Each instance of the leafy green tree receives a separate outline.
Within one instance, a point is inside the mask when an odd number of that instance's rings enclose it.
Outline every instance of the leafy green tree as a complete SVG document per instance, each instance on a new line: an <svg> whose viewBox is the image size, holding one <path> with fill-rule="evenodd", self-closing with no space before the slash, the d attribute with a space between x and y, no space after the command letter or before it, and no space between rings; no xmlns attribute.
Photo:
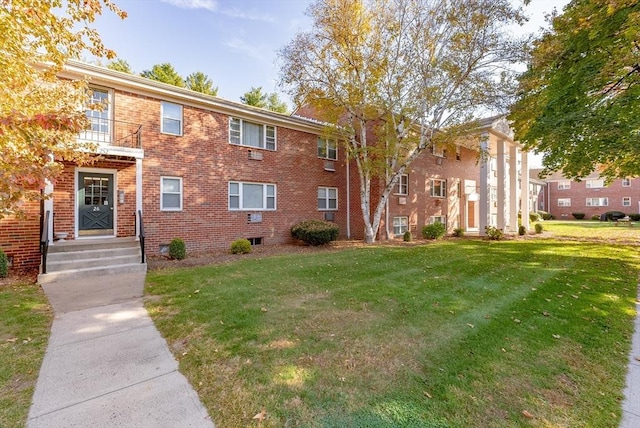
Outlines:
<svg viewBox="0 0 640 428"><path fill-rule="evenodd" d="M56 78L68 60L79 59L87 51L97 58L114 59L115 53L104 46L96 30L88 26L107 8L124 19L127 15L108 0L67 0L63 2L55 0L0 0L0 107L0 212L0 219L9 215L22 214L21 201L42 199L40 191L47 181L55 181L63 169L62 160L83 164L90 161L89 149L76 138L87 125L85 114L77 107L86 103L87 82L76 82Z"/></svg>
<svg viewBox="0 0 640 428"><path fill-rule="evenodd" d="M480 108L498 109L514 88L515 73L509 72L509 65L523 59L524 40L515 39L503 30L511 23L523 23L522 10L512 8L510 0L315 0L307 11L314 21L310 30L300 33L280 52L282 81L297 105L330 125L326 132L344 141L344 151L356 164L360 187L360 203L365 229L365 242L374 242L388 198L400 176L420 153L429 147L452 144L471 130L470 120ZM383 179L385 185L373 201L371 185L373 180ZM368 141L371 135L376 135L377 143Z"/></svg>
<svg viewBox="0 0 640 428"><path fill-rule="evenodd" d="M275 92L270 94L263 92L262 87L253 87L240 98L242 103L253 106L266 109L280 113L286 113L288 109L286 105Z"/></svg>
<svg viewBox="0 0 640 428"><path fill-rule="evenodd" d="M152 67L151 70L144 70L140 75L143 77L153 80L165 83L179 87L185 87L185 80L181 77L170 63L163 63L161 64L157 64Z"/></svg>
<svg viewBox="0 0 640 428"><path fill-rule="evenodd" d="M108 63L106 67L112 70L118 71L130 74L134 74L133 70L131 68L129 63L125 60L119 58L115 60Z"/></svg>
<svg viewBox="0 0 640 428"><path fill-rule="evenodd" d="M199 71L192 73L186 78L185 83L188 89L208 95L217 96L218 91L218 87L214 87L213 83L207 75Z"/></svg>
<svg viewBox="0 0 640 428"><path fill-rule="evenodd" d="M571 178L585 177L597 168L602 168L601 175L610 178L640 175L640 3L636 0L573 0L565 8L562 14L550 17L552 26L535 44L526 70L519 79L521 96L511 109L510 117L513 121L516 138L532 149L543 154L543 164L546 172L562 170L564 175Z"/></svg>

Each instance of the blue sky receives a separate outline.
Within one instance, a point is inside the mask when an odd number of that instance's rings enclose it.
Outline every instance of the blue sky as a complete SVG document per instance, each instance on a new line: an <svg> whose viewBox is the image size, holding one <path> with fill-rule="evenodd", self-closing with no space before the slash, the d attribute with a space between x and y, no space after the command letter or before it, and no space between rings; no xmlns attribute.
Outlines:
<svg viewBox="0 0 640 428"><path fill-rule="evenodd" d="M235 101L252 87L260 86L267 92L282 92L277 86L278 67L276 63L277 51L288 43L296 33L309 27L310 19L304 14L311 0L114 0L117 5L128 13L128 18L123 21L110 12L105 12L94 24L106 46L117 51L118 57L127 61L136 73L149 69L155 64L169 62L184 77L195 71L201 71L208 75L219 88L218 96ZM526 28L527 31L534 31L544 24L543 14L552 10L554 6L560 9L569 0L533 0L526 10L531 19ZM512 0L516 5L520 0Z"/></svg>

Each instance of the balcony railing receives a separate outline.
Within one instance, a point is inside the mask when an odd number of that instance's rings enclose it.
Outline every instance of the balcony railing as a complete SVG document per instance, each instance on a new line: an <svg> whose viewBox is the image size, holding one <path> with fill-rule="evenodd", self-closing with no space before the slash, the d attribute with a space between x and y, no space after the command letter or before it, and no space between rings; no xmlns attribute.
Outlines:
<svg viewBox="0 0 640 428"><path fill-rule="evenodd" d="M99 118L90 118L90 124L87 130L80 133L79 137L81 140L96 143L100 145L131 148L141 148L141 131L142 125L121 121Z"/></svg>

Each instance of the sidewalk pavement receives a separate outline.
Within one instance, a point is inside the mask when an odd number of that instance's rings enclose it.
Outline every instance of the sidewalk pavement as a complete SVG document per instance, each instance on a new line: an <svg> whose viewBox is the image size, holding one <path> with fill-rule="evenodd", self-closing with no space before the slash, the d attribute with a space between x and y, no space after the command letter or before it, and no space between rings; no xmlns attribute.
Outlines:
<svg viewBox="0 0 640 428"><path fill-rule="evenodd" d="M635 428L640 427L640 285L639 285L636 303L636 314L634 333L632 341L632 349L630 353L626 385L624 392L624 400L622 406L623 410L622 421L620 425L621 428Z"/></svg>
<svg viewBox="0 0 640 428"><path fill-rule="evenodd" d="M53 307L55 315L48 346L38 379L27 423L29 428L50 427L215 427L196 393L183 375L178 372L178 364L152 322L142 303L145 273L111 275L47 284L43 287Z"/></svg>

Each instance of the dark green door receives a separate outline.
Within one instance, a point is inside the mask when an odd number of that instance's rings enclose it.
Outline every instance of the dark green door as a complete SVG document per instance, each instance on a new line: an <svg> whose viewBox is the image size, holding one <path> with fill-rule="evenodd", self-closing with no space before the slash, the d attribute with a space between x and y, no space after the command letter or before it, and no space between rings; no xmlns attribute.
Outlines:
<svg viewBox="0 0 640 428"><path fill-rule="evenodd" d="M78 214L79 222L79 236L98 235L113 235L114 212L113 187L114 178L113 174L82 172L79 175L79 187L78 192L79 210Z"/></svg>

